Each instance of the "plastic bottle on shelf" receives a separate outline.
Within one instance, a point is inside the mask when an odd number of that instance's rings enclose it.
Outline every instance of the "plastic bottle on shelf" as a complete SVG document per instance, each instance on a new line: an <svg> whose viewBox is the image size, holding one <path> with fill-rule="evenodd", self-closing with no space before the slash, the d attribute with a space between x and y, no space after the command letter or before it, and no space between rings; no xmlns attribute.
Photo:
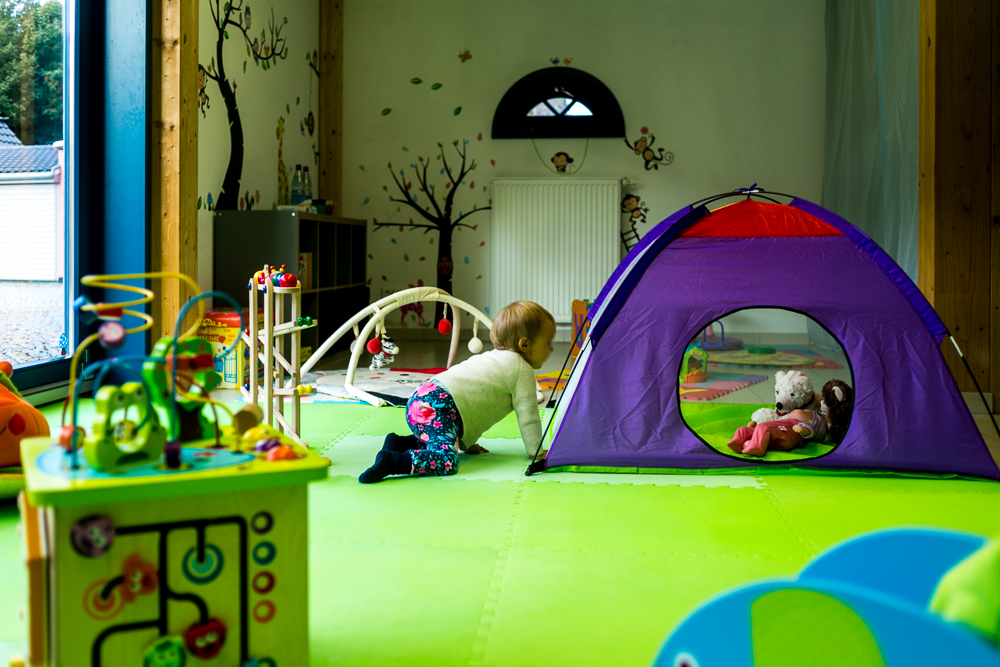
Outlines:
<svg viewBox="0 0 1000 667"><path fill-rule="evenodd" d="M292 182L290 203L293 205L297 205L303 201L306 197L305 194L303 172L301 164L296 164L295 173Z"/></svg>
<svg viewBox="0 0 1000 667"><path fill-rule="evenodd" d="M304 195L306 200L312 200L313 196L312 186L311 179L309 172L309 167L305 165L304 170Z"/></svg>

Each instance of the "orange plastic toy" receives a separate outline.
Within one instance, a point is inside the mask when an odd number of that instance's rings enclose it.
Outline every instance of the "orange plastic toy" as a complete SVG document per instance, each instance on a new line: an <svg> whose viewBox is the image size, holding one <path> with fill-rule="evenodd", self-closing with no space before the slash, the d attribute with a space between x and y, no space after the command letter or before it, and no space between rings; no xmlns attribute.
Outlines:
<svg viewBox="0 0 1000 667"><path fill-rule="evenodd" d="M0 468L16 466L20 466L20 443L23 438L50 435L49 426L43 415L23 398L11 381L12 367L8 362L0 362Z"/></svg>

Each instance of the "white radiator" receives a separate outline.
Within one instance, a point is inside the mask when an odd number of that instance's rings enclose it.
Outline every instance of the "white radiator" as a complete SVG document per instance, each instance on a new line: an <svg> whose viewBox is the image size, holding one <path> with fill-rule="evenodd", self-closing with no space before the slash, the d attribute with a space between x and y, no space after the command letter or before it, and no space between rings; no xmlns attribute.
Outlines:
<svg viewBox="0 0 1000 667"><path fill-rule="evenodd" d="M618 179L492 179L491 243L491 285L490 314L493 318L505 305L518 300L527 300L539 303L553 314L558 324L569 324L571 320L571 304L573 300L590 300L595 299L618 263L620 255L620 183Z"/></svg>

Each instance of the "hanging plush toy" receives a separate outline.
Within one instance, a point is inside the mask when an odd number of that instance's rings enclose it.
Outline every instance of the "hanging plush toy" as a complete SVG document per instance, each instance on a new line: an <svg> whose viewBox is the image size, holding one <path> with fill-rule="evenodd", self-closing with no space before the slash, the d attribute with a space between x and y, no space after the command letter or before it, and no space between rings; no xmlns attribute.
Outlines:
<svg viewBox="0 0 1000 667"><path fill-rule="evenodd" d="M475 318L473 326L473 334L468 344L469 351L473 354L477 354L481 352L483 348L482 341L478 339L478 333L479 319Z"/></svg>
<svg viewBox="0 0 1000 667"><path fill-rule="evenodd" d="M374 355L370 366L370 370L376 370L381 368L390 366L394 360L393 357L399 350L392 339L383 332L378 340L380 344L379 351Z"/></svg>

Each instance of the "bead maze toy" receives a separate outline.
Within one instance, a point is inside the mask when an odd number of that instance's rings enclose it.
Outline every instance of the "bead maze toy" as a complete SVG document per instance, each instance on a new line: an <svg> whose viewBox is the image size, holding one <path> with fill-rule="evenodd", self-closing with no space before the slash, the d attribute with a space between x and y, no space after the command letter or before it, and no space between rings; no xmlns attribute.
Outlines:
<svg viewBox="0 0 1000 667"><path fill-rule="evenodd" d="M92 303L83 296L74 304L84 325L101 322L97 332L84 339L71 359L71 387L59 436L28 438L21 443L27 489L19 496L28 571L28 655L10 662L32 666L141 664L160 667L197 664L249 667L289 667L308 664L306 483L326 476L327 461L263 422L261 408L249 404L234 413L210 396L218 382L211 344L180 328L186 314L196 305L200 321L206 297L237 304L230 296L212 292L201 295L192 279L174 272L84 277L83 285L138 294L136 299L116 304ZM181 309L173 335L158 340L149 356L113 358L93 363L77 373L85 349L96 341L109 350L153 325L152 317L134 308L154 299L153 291L120 282L128 280L175 279L185 282L197 294ZM94 379L96 416L88 434L78 423L82 380ZM104 382L113 368L129 379L119 385ZM218 411L231 413L231 424L219 424ZM127 316L140 321L128 329L120 321Z"/></svg>
<svg viewBox="0 0 1000 667"><path fill-rule="evenodd" d="M294 275L285 271L284 265L277 269L264 264L263 270L256 273L248 283L250 313L256 313L262 295L264 314L263 332L259 329L256 318L251 318L248 328L243 331L241 342L244 357L252 357L251 349L263 348L255 353L264 366L263 381L259 383L257 373L250 372L249 382L241 388L242 395L252 405L256 405L261 388L264 394L265 423L273 426L277 421L277 428L299 444L305 446L300 437L300 395L310 393L306 386L300 386L301 370L301 331L318 326L318 322L310 317L302 315L301 302L301 286ZM285 320L285 296L290 299L290 318ZM290 416L285 417L285 397L290 400Z"/></svg>
<svg viewBox="0 0 1000 667"><path fill-rule="evenodd" d="M477 335L481 322L489 332L493 322L483 313L469 304L436 287L418 286L389 295L366 307L357 313L334 332L324 342L301 367L300 373L306 373L317 363L341 337L353 330L355 338L351 345L351 355L344 387L351 394L376 407L385 406L386 401L354 386L353 382L361 354L366 350L374 356L372 369L388 366L400 349L385 334L385 317L393 311L418 302L441 302L451 306L453 321L443 319L439 325L439 331L445 335L452 334L447 367L453 366L460 335L461 309L474 316L473 335L468 344L469 351L475 354L481 353L483 346ZM383 347L387 339L392 347L383 354ZM369 317L363 329L359 331L358 324ZM374 332L376 337L368 340ZM369 341L359 345L358 341Z"/></svg>

